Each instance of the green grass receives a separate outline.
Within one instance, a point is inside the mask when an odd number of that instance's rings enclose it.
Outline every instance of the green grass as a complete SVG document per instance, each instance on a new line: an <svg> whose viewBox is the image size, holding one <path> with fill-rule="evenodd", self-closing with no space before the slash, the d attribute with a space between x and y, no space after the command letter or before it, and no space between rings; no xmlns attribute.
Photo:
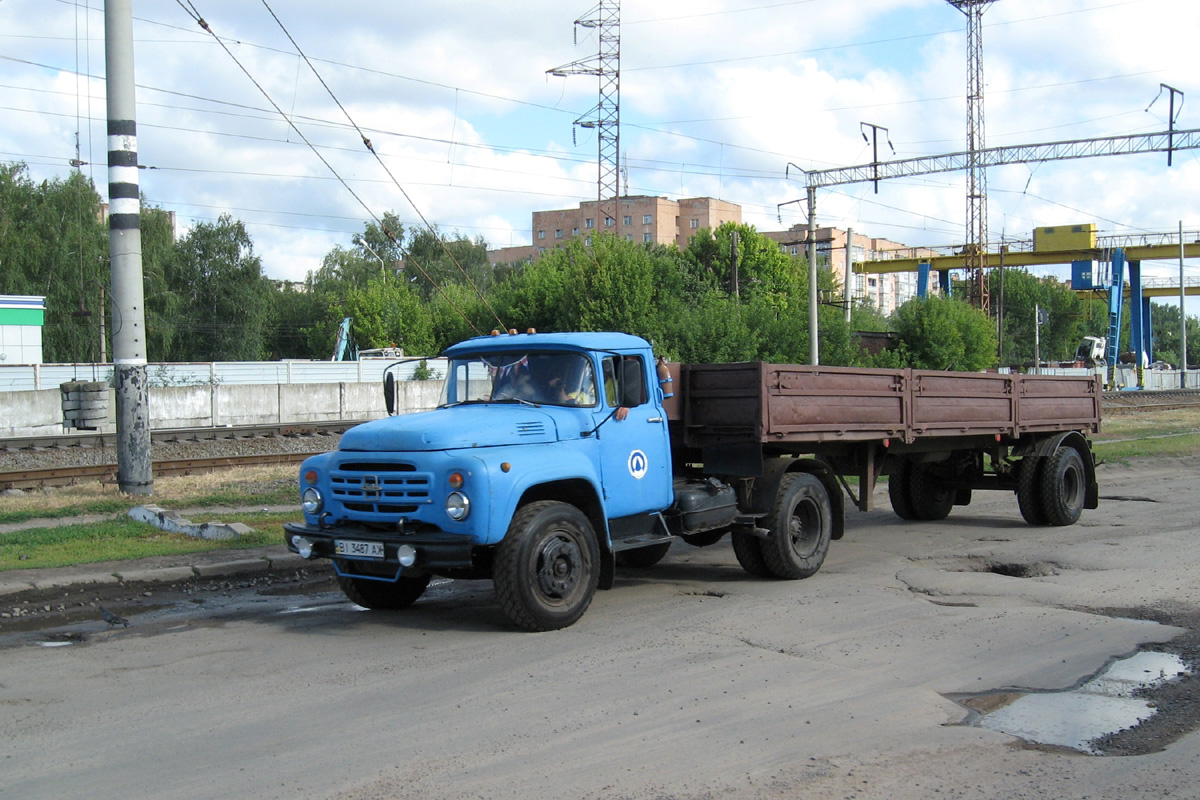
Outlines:
<svg viewBox="0 0 1200 800"><path fill-rule="evenodd" d="M1113 463L1124 463L1134 459L1147 459L1161 457L1179 457L1200 455L1200 433L1157 435L1164 438L1131 439L1111 442L1093 441L1093 450L1098 461Z"/></svg>
<svg viewBox="0 0 1200 800"><path fill-rule="evenodd" d="M120 515L103 522L28 529L0 534L0 571L19 569L49 568L153 556L166 556L218 550L233 550L283 544L282 523L298 519L299 513L251 513L237 515L237 521L226 515L194 515L191 522L239 521L253 528L253 532L232 540L212 541L191 538L183 534L165 532L153 526Z"/></svg>
<svg viewBox="0 0 1200 800"><path fill-rule="evenodd" d="M0 497L0 524L69 518L84 515L106 515L112 517L98 523L40 527L0 534L0 571L68 566L115 560L283 545L282 523L300 519L294 465L220 474L156 480L153 497L124 497L114 487L97 484L28 493L21 498ZM1200 411L1178 410L1149 413L1120 413L1105 417L1102 433L1092 438L1096 455L1101 462L1124 463L1148 458L1200 456ZM189 513L192 522L243 522L256 530L251 534L228 541L205 541L163 531L151 525L133 521L126 516L129 509L148 502L172 510L215 508L257 508L274 505L297 507L293 513Z"/></svg>

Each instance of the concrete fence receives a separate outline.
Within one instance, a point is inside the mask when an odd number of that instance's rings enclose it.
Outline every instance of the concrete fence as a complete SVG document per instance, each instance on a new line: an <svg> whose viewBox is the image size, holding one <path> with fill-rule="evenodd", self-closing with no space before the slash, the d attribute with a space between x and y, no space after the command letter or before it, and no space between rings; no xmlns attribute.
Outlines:
<svg viewBox="0 0 1200 800"><path fill-rule="evenodd" d="M341 420L368 420L386 416L381 383L339 382L335 383L206 385L149 387L149 406L151 429L229 426ZM62 434L68 432L64 427L63 395L58 387L36 390L0 392L0 438ZM441 380L397 381L397 409L401 414L431 409L437 406L442 386ZM115 432L115 393L109 389L107 415L98 430L102 432Z"/></svg>

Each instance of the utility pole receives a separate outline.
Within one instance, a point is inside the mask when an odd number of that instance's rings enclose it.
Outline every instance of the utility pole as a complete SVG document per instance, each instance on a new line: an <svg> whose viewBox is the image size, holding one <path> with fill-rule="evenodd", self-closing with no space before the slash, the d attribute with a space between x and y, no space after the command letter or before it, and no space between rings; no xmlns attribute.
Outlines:
<svg viewBox="0 0 1200 800"><path fill-rule="evenodd" d="M1172 166L1173 161L1172 156L1174 148L1174 138L1176 115L1175 97L1178 95L1180 99L1180 111L1183 104L1184 94L1183 92L1164 83L1160 83L1160 91L1153 101L1146 107L1147 112L1161 96L1163 90L1167 90L1169 94L1168 144L1167 149L1168 158L1167 165Z"/></svg>
<svg viewBox="0 0 1200 800"><path fill-rule="evenodd" d="M739 231L733 230L731 237L731 285L730 289L732 296L736 299L740 299L739 280Z"/></svg>
<svg viewBox="0 0 1200 800"><path fill-rule="evenodd" d="M844 291L843 295L844 315L844 319L847 324L851 323L852 309L852 301L851 286L853 255L853 228L848 228L846 234L844 278Z"/></svg>
<svg viewBox="0 0 1200 800"><path fill-rule="evenodd" d="M879 186L878 167L879 163L878 154L878 133L881 129L885 134L885 139L891 149L893 155L895 155L895 150L888 136L888 128L870 123L860 122L860 132L865 140L873 146L873 157L872 162L875 172L873 181L875 194L879 194ZM868 127L872 129L872 137L868 138L864 127Z"/></svg>
<svg viewBox="0 0 1200 800"><path fill-rule="evenodd" d="M810 365L819 365L819 339L818 306L819 302L817 284L816 244L815 240L816 224L816 187L811 185L807 189L808 231L807 251L809 282L809 319L810 341Z"/></svg>
<svg viewBox="0 0 1200 800"><path fill-rule="evenodd" d="M1180 251L1179 259L1180 293L1181 339L1180 389L1187 389L1187 321L1185 303L1184 261L1185 255L1185 248L1183 232L1183 224L1180 220L1179 225Z"/></svg>
<svg viewBox="0 0 1200 800"><path fill-rule="evenodd" d="M119 489L127 495L152 495L153 480L148 402L147 368L136 127L132 21L132 0L105 0L105 47L106 59L110 257L113 322L113 344Z"/></svg>

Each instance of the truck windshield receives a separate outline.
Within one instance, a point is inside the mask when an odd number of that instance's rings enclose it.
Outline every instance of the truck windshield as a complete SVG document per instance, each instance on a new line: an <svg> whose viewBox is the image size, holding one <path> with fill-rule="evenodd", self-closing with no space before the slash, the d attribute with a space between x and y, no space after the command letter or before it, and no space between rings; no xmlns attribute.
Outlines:
<svg viewBox="0 0 1200 800"><path fill-rule="evenodd" d="M511 353L490 353L452 359L444 386L441 405L465 403L527 403L537 405L550 405L594 407L597 403L596 383L591 362L585 355L573 353L515 352Z"/></svg>

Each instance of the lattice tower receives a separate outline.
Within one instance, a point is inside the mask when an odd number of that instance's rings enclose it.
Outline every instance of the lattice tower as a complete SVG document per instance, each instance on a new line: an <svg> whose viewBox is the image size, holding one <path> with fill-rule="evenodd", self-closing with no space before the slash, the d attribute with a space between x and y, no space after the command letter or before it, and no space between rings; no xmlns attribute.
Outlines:
<svg viewBox="0 0 1200 800"><path fill-rule="evenodd" d="M990 304L984 268L988 244L986 169L977 154L986 148L984 110L984 83L982 53L982 14L996 0L946 0L952 5L964 13L967 19L967 143L966 242L964 250L964 265L969 271L969 295L971 303L988 313Z"/></svg>
<svg viewBox="0 0 1200 800"><path fill-rule="evenodd" d="M608 216L618 221L620 189L620 115L619 111L620 69L620 0L599 0L597 6L575 21L576 33L582 28L595 30L598 38L598 51L596 55L549 70L549 74L560 76L579 74L598 76L598 104L574 122L578 127L596 130L598 151L597 209L598 217ZM603 223L598 218L597 227L603 229Z"/></svg>

